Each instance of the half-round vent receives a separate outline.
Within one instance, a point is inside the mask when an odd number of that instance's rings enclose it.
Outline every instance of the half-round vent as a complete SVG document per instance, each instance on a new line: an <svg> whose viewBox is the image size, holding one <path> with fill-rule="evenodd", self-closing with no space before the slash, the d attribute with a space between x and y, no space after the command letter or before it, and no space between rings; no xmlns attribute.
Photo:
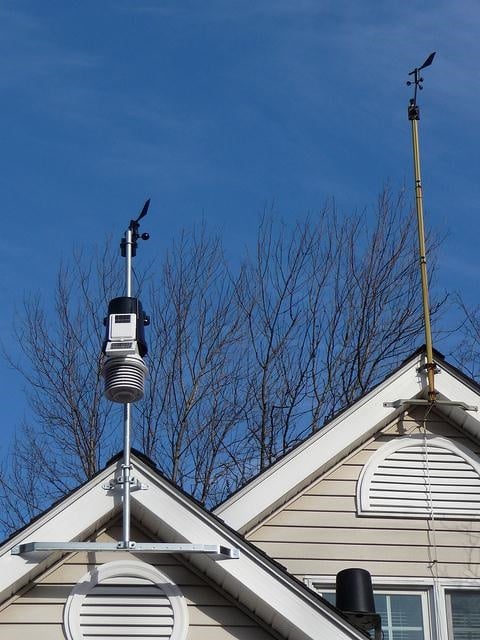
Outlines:
<svg viewBox="0 0 480 640"><path fill-rule="evenodd" d="M359 515L380 515L384 514L413 517L433 516L437 518L457 517L480 518L480 463L468 450L444 438L436 437L410 436L393 440L378 450L363 469L357 485L357 506Z"/></svg>
<svg viewBox="0 0 480 640"><path fill-rule="evenodd" d="M72 591L65 606L64 615L64 627L68 640L100 640L116 638L123 640L137 640L141 638L159 638L163 640L185 640L188 626L188 616L186 606L180 590L164 575L148 564L132 561L119 561L103 565L85 575Z"/></svg>

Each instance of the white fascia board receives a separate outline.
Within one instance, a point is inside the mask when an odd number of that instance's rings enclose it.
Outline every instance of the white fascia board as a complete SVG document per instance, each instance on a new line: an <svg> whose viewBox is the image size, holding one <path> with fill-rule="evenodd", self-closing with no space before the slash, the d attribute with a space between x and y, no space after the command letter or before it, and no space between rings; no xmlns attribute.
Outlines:
<svg viewBox="0 0 480 640"><path fill-rule="evenodd" d="M378 423L382 424L395 415L395 410L384 406L384 402L392 402L399 399L416 397L422 390L424 385L418 370L423 362L423 357L407 363L393 375L296 448L214 510L215 515L221 518L233 528L239 531L254 523L263 515L292 495L297 489L305 484L307 479L312 478L339 455L352 449L354 445L376 430Z"/></svg>
<svg viewBox="0 0 480 640"><path fill-rule="evenodd" d="M466 405L475 406L479 409L475 412L466 411L458 407L450 407L443 405L439 405L440 410L451 418L455 422L466 429L472 435L478 439L480 436L480 395L477 388L459 375L457 371L451 368L444 362L440 362L438 366L440 370L439 374L435 376L435 384L436 388L442 396L451 401L463 401Z"/></svg>
<svg viewBox="0 0 480 640"><path fill-rule="evenodd" d="M112 478L114 473L114 467L109 467L89 482L56 505L15 536L7 541L0 549L0 602L2 602L15 592L18 587L28 581L42 569L42 564L51 553L42 553L28 554L24 556L16 555L11 555L11 549L17 545L23 543L39 541L70 541L79 539L97 523L117 510L118 499L108 496L102 485L106 480Z"/></svg>
<svg viewBox="0 0 480 640"><path fill-rule="evenodd" d="M344 618L331 609L267 558L186 497L141 464L135 464L136 475L142 483L149 483L149 490L132 493L133 513L138 506L141 512L147 512L156 519L159 529L176 533L178 541L196 544L212 544L240 548L240 559L218 561L201 555L188 556L189 562L198 567L220 586L226 589L235 598L246 603L256 600L255 610L260 617L264 615L272 626L292 639L315 639L323 637L333 640L360 639L365 640L365 636L348 623Z"/></svg>

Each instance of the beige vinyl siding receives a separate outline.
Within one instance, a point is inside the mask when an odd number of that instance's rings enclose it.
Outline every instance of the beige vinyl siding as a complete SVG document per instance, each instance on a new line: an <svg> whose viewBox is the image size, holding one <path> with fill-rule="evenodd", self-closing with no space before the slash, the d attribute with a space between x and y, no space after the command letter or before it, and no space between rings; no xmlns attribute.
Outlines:
<svg viewBox="0 0 480 640"><path fill-rule="evenodd" d="M378 448L395 438L421 433L422 409L417 409L382 431L304 491L250 532L246 537L279 562L289 571L300 578L309 575L335 575L339 570L354 566L366 568L375 576L403 576L463 578L480 578L480 520L437 519L433 521L426 518L356 516L356 487L358 478L363 467ZM449 439L468 448L478 456L480 447L449 423L431 412L425 424L427 433Z"/></svg>
<svg viewBox="0 0 480 640"><path fill-rule="evenodd" d="M132 554L125 552L81 553L73 555L43 575L0 610L0 639L5 640L65 640L62 626L63 608L73 586L89 571L101 564L122 559L139 560L150 564L169 577L181 590L187 602L189 617L188 640L271 640L279 637L261 627L256 621L220 594L215 588L173 556L160 554ZM97 540L112 541L122 535L117 527L112 527L108 532L99 536ZM137 531L132 531L132 538L138 541L146 541L150 539Z"/></svg>
<svg viewBox="0 0 480 640"><path fill-rule="evenodd" d="M65 640L62 628L58 625L45 624L40 626L36 624L6 624L0 628L2 640ZM218 627L207 627L195 630L195 635L190 635L190 630L187 639L193 638L201 640L269 640L272 636L248 627Z"/></svg>

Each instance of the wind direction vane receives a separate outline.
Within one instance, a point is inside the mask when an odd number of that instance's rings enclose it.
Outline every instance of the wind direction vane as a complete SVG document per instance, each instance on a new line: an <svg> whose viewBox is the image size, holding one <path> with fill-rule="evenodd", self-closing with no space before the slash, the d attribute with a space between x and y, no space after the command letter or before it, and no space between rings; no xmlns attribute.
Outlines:
<svg viewBox="0 0 480 640"><path fill-rule="evenodd" d="M414 91L414 96L411 100L411 106L416 106L417 93L417 89L422 91L423 87L423 78L418 74L421 70L431 65L436 54L436 52L432 52L421 66L414 69L409 73L410 76L413 75L415 80L406 82L407 86L411 86L413 84L415 88Z"/></svg>

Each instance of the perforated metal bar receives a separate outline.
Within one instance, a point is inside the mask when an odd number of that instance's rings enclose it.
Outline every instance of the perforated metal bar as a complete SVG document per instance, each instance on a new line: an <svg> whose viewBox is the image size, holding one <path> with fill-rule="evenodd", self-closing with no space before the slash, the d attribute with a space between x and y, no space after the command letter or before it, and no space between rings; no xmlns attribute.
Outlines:
<svg viewBox="0 0 480 640"><path fill-rule="evenodd" d="M133 551L136 553L167 553L182 554L201 553L213 556L217 559L237 559L241 556L239 550L221 545L195 544L145 543L129 541L127 546L124 542L112 543L82 542L32 542L20 544L10 550L12 555L21 555L29 553L52 551L76 552L81 551L93 552L112 551Z"/></svg>

